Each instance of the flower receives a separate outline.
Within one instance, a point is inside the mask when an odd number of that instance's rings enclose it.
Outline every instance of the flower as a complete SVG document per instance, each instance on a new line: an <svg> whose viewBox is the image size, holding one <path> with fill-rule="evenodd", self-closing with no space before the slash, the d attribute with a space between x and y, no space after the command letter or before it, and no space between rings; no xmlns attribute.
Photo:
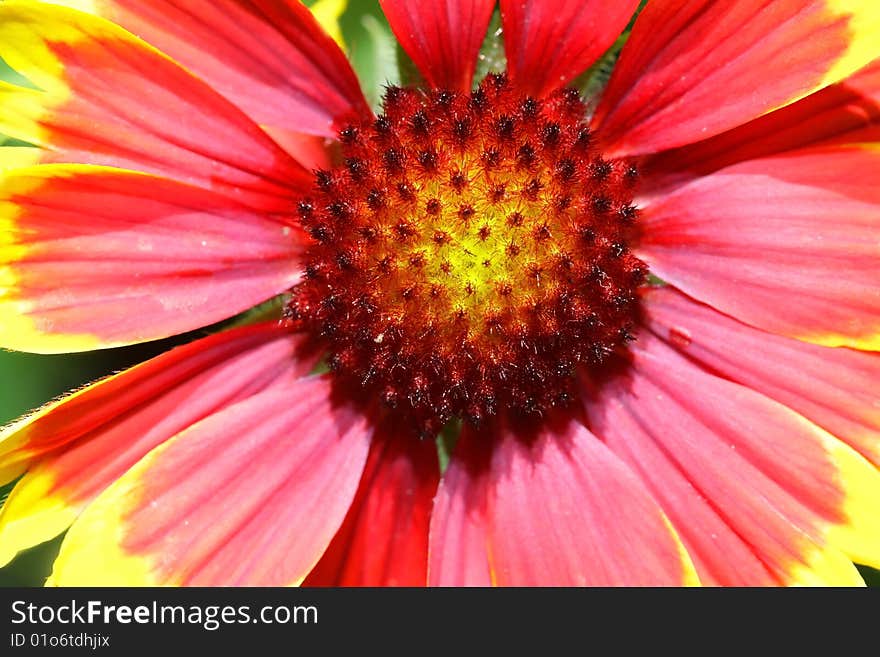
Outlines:
<svg viewBox="0 0 880 657"><path fill-rule="evenodd" d="M424 78L422 88L388 88L381 114L374 116L343 53L304 6L294 2L98 0L69 3L90 14L51 4L11 1L0 4L0 56L34 85L3 84L0 131L40 147L1 150L0 339L8 348L39 352L79 351L156 339L215 323L284 294L283 319L218 332L78 391L5 429L0 442L0 473L7 482L21 475L0 516L2 558L68 530L50 580L53 584L130 584L737 585L862 583L853 562L880 566L880 416L878 191L879 9L868 0L650 1L641 13L602 93L566 90L614 44L638 7L638 1L500 0L507 68L473 84L477 57L496 4L492 0L382 1L390 26ZM460 434L442 476L433 435L461 421ZM333 371L311 375L323 354Z"/></svg>

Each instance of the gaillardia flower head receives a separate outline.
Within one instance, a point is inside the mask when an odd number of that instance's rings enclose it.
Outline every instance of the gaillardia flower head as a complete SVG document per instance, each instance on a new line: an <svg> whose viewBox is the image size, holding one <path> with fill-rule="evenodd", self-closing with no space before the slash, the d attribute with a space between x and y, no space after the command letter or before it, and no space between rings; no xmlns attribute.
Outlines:
<svg viewBox="0 0 880 657"><path fill-rule="evenodd" d="M38 352L80 351L165 337L216 323L277 296L283 309L272 320L217 332L78 391L5 429L0 442L0 477L17 483L0 514L0 560L67 530L51 579L54 584L758 585L862 583L853 562L880 566L880 208L880 10L868 0L651 0L639 15L606 83L601 74L640 3L636 0L499 0L505 64L487 75L474 75L495 0L382 0L389 24L421 75L417 84L387 87L380 109L372 111L343 52L306 7L293 0L218 1L96 0L0 3L0 56L32 84L0 85L0 132L36 145L0 149L0 341L8 348ZM441 472L437 436L455 447Z"/></svg>

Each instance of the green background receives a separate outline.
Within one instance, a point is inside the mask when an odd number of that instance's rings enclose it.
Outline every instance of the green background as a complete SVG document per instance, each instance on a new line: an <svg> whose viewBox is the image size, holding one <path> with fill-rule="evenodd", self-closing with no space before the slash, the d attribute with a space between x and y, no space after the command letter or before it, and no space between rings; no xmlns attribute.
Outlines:
<svg viewBox="0 0 880 657"><path fill-rule="evenodd" d="M62 394L103 376L120 370L158 354L174 345L206 335L206 329L172 339L131 347L79 354L47 356L0 351L0 426ZM378 104L384 84L408 80L413 71L412 65L400 51L375 0L351 0L341 22L350 57L359 76L368 99L375 108ZM51 569L51 564L60 544L60 538L24 552L8 566L0 569L0 586L37 586L42 584ZM862 572L870 584L880 587L880 572L863 567ZM487 60L494 64L503 60L503 54L496 49L487 51ZM16 76L0 61L0 79L13 80ZM0 499L4 498L11 486L0 488ZM0 134L0 146L5 142Z"/></svg>

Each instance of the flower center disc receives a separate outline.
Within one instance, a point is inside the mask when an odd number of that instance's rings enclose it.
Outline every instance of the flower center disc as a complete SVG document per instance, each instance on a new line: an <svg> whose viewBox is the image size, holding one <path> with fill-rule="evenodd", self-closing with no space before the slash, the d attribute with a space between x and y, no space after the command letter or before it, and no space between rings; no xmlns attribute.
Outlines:
<svg viewBox="0 0 880 657"><path fill-rule="evenodd" d="M625 162L603 159L584 120L585 107L576 90L564 89L541 101L516 93L503 75L490 75L473 94L389 88L383 113L374 123L348 126L339 133L345 163L334 170L318 172L313 194L299 204L299 218L311 238L304 281L294 289L287 311L288 321L312 333L330 353L330 367L348 384L369 389L391 407L405 411L421 434L434 435L450 418L462 417L475 423L499 412L537 414L569 400L575 367L597 365L629 338L637 304L636 289L644 280L648 268L627 250L627 238L637 214L630 202L637 172Z"/></svg>

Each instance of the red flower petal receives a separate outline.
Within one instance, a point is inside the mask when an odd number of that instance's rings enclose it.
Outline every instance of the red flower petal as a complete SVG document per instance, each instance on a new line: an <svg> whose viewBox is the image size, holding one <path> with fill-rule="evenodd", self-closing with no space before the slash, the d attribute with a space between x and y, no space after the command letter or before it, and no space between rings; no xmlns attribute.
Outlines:
<svg viewBox="0 0 880 657"><path fill-rule="evenodd" d="M880 409L877 404L877 390L880 383L880 354L854 351L846 348L827 348L758 331L703 305L692 301L671 288L651 290L644 300L650 329L659 337L708 369L762 393L786 405L849 444L876 465L880 467Z"/></svg>
<svg viewBox="0 0 880 657"><path fill-rule="evenodd" d="M58 2L105 17L145 40L193 72L243 110L256 122L275 128L335 137L335 126L350 119L369 119L372 114L360 89L359 83L344 54L303 4L295 0L188 0L184 3L170 0L65 0Z"/></svg>
<svg viewBox="0 0 880 657"><path fill-rule="evenodd" d="M880 25L880 10L874 0L791 0L783 3L770 0L745 0L734 2L717 2L713 0L657 0L648 4L638 19L593 120L610 154L627 155L650 153L698 141L747 122L849 76L877 57L877 32Z"/></svg>
<svg viewBox="0 0 880 657"><path fill-rule="evenodd" d="M478 52L485 36L494 6L494 0L433 0L429 2L413 2L409 0L380 0L384 12L400 44L409 55L429 84L434 87L465 92L470 92Z"/></svg>
<svg viewBox="0 0 880 657"><path fill-rule="evenodd" d="M634 360L628 375L602 385L596 397L586 399L592 427L601 438L643 478L676 527L695 562L701 579L707 583L761 585L773 583L852 584L862 581L846 555L870 564L880 560L880 521L874 508L880 491L880 472L855 452L788 409L751 390L706 373L645 332L633 347Z"/></svg>
<svg viewBox="0 0 880 657"><path fill-rule="evenodd" d="M611 3L598 0L501 0L505 47L510 77L529 94L541 96L562 87L588 68L611 46L622 32L638 7L638 0L619 0Z"/></svg>
<svg viewBox="0 0 880 657"><path fill-rule="evenodd" d="M487 486L490 443L470 426L464 425L453 455L442 477L436 497L430 527L430 538L428 579L430 586L489 586L493 584L493 577L489 563L487 517Z"/></svg>
<svg viewBox="0 0 880 657"><path fill-rule="evenodd" d="M276 129L263 125L263 130L280 146L294 157L297 161L310 170L319 169L332 169L331 151L330 147L333 142L327 138L281 129Z"/></svg>
<svg viewBox="0 0 880 657"><path fill-rule="evenodd" d="M433 441L417 441L388 422L379 428L374 439L357 495L345 521L321 560L303 584L314 586L426 586L427 580L428 528L440 473L436 445Z"/></svg>
<svg viewBox="0 0 880 657"><path fill-rule="evenodd" d="M300 276L298 257L301 245L297 231L257 214L205 190L145 174L78 165L46 165L9 172L0 182L0 343L8 348L45 353L84 350L161 338L204 326L239 313L289 288Z"/></svg>
<svg viewBox="0 0 880 657"><path fill-rule="evenodd" d="M329 380L312 376L278 390L270 390L218 412L152 451L91 503L67 533L53 571L52 585L160 585L282 585L300 583L319 559L340 526L355 495L369 448L371 432L362 415L331 402Z"/></svg>
<svg viewBox="0 0 880 657"><path fill-rule="evenodd" d="M16 484L0 514L0 564L9 561L18 551L53 538L69 526L88 503L153 448L193 424L223 408L271 387L288 385L311 368L313 359L297 360L298 339L274 325L261 325L223 332L173 350L119 374L107 378L47 406L0 433L0 481L9 481L26 469L28 473Z"/></svg>
<svg viewBox="0 0 880 657"><path fill-rule="evenodd" d="M768 331L830 346L850 346L870 350L880 348L880 251L877 247L877 218L880 211L880 186L876 185L880 150L869 148L840 148L803 151L739 164L682 187L644 210L644 235L639 252L658 276L698 299L752 325Z"/></svg>
<svg viewBox="0 0 880 657"><path fill-rule="evenodd" d="M489 559L492 566L493 582L499 585L530 586L563 585L679 585L695 582L689 560L663 514L637 477L582 425L572 421L565 426L546 426L536 435L518 435L503 429L494 447L488 477Z"/></svg>
<svg viewBox="0 0 880 657"><path fill-rule="evenodd" d="M640 166L647 189L640 187L640 193L657 194L670 185L679 184L746 160L760 158L816 145L839 145L880 142L880 59L840 83L826 88L783 108L709 139L649 157Z"/></svg>
<svg viewBox="0 0 880 657"><path fill-rule="evenodd" d="M41 89L33 89L0 83L0 132L42 146L16 155L28 157L18 165L52 162L100 164L160 174L214 190L261 209L287 211L295 187L311 184L312 176L234 106L184 69L120 28L100 18L56 6L39 3L1 3L0 8L0 57Z"/></svg>

